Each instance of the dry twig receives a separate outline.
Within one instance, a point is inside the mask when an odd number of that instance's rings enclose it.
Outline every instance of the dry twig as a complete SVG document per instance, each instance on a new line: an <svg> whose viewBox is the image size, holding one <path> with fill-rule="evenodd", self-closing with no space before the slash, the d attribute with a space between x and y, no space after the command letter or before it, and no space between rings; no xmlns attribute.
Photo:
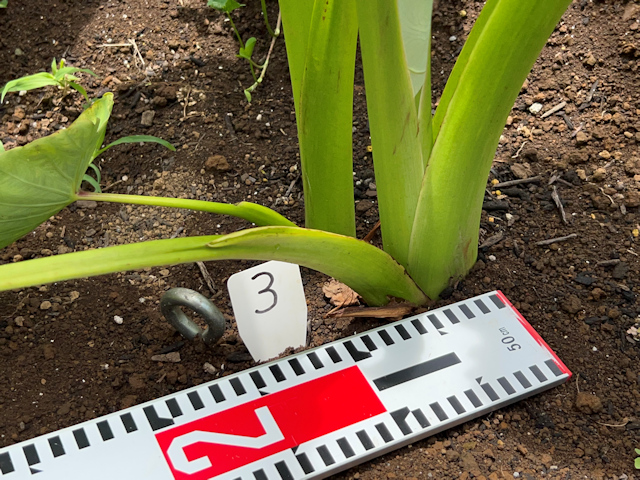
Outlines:
<svg viewBox="0 0 640 480"><path fill-rule="evenodd" d="M562 242L577 237L577 234L574 233L569 235L561 237L558 237L546 240L540 241L535 244L538 246L544 246L549 245L555 243Z"/></svg>
<svg viewBox="0 0 640 480"><path fill-rule="evenodd" d="M496 189L506 187L524 184L541 182L542 178L541 176L528 177L530 178L513 180L509 181L501 182L491 186L492 189Z"/></svg>
<svg viewBox="0 0 640 480"><path fill-rule="evenodd" d="M200 261L196 262L196 263L208 288L212 294L215 294L216 292L215 284L211 276L203 262Z"/></svg>
<svg viewBox="0 0 640 480"><path fill-rule="evenodd" d="M554 202L561 213L562 219L565 224L569 224L568 223L565 211L555 185L554 184L551 196L554 201Z"/></svg>

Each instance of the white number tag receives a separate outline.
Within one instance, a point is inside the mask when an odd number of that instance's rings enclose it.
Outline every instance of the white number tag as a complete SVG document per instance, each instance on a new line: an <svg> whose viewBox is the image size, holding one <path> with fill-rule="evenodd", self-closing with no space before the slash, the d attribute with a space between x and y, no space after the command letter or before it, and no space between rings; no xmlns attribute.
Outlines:
<svg viewBox="0 0 640 480"><path fill-rule="evenodd" d="M306 345L307 329L307 306L299 266L294 264L276 261L270 261L231 276L227 283L229 293L240 336L244 342L255 361L264 361L275 357L291 346L295 348Z"/></svg>

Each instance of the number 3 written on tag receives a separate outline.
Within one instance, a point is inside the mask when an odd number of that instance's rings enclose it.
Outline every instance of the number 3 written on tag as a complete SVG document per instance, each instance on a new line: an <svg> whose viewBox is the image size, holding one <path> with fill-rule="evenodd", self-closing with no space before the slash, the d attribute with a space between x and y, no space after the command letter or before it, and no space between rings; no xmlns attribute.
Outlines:
<svg viewBox="0 0 640 480"><path fill-rule="evenodd" d="M269 278L269 282L267 286L263 289L258 291L258 294L267 293L271 293L273 296L273 302L267 309L261 310L256 309L255 312L257 314L263 314L268 312L276 306L278 302L278 296L276 292L271 288L274 282L274 276L269 272L261 272L250 278L254 280L261 276L266 276Z"/></svg>

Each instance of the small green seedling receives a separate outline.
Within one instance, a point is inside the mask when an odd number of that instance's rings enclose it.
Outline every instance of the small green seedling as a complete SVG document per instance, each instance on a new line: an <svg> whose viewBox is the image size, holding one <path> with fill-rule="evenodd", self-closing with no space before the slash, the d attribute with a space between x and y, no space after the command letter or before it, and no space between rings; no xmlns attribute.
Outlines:
<svg viewBox="0 0 640 480"><path fill-rule="evenodd" d="M248 62L250 70L254 80L254 84L250 87L244 90L245 96L250 103L252 99L251 94L262 81L265 72L268 65L268 60L262 65L255 62L252 57L255 46L257 41L255 37L251 37L244 43L235 24L231 16L231 12L246 5L238 3L236 0L208 0L207 5L211 8L225 13L240 45L239 52L236 56L244 59ZM262 4L263 13L268 31L275 38L279 33L279 28L274 32L269 25L268 20L265 1L261 0ZM261 70L261 74L258 78L256 74L256 69Z"/></svg>
<svg viewBox="0 0 640 480"><path fill-rule="evenodd" d="M8 0L0 0L0 8L7 8L8 2Z"/></svg>
<svg viewBox="0 0 640 480"><path fill-rule="evenodd" d="M64 90L64 96L68 91L69 87L81 93L88 104L90 101L85 88L78 83L78 79L74 74L80 72L89 74L95 77L95 73L88 69L65 66L65 62L63 58L57 66L56 59L54 58L51 65L51 73L43 72L19 78L8 82L4 87L0 95L0 103L2 103L6 94L12 92L28 91L47 86L57 86Z"/></svg>
<svg viewBox="0 0 640 480"><path fill-rule="evenodd" d="M635 468L640 470L640 457L637 457L634 464ZM636 447L635 451L637 455L640 455L640 449L637 449Z"/></svg>

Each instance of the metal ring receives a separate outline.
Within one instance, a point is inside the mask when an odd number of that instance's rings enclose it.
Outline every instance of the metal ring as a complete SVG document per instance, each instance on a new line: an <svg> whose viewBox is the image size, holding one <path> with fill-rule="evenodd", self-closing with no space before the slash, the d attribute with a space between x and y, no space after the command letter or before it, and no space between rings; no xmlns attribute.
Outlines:
<svg viewBox="0 0 640 480"><path fill-rule="evenodd" d="M185 288L172 288L162 296L160 304L161 311L164 316L175 329L186 338L192 340L197 337L201 337L206 344L213 345L221 338L225 331L226 323L223 315L209 299L197 292L193 290ZM187 307L199 314L207 323L207 327L203 330L190 318L182 311L180 307Z"/></svg>

